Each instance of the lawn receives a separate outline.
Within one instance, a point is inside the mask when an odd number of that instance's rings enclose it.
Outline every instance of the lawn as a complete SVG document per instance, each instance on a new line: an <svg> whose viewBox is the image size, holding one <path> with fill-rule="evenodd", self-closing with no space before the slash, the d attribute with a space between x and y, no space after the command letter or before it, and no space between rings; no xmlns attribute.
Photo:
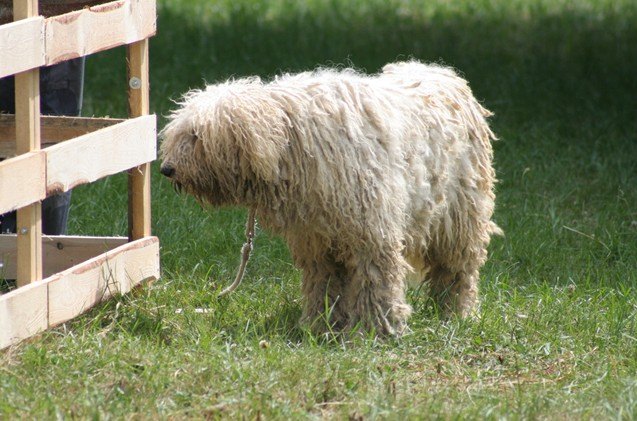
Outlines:
<svg viewBox="0 0 637 421"><path fill-rule="evenodd" d="M217 301L214 293L233 280L243 239L244 209L202 209L193 199L178 196L156 170L153 175L153 231L161 240L162 279L134 294L114 299L67 324L0 353L0 419L87 418L224 418L451 419L464 418L561 419L637 419L637 140L637 3L631 0L304 0L159 0L158 34L151 42L151 107L162 126L174 100L187 89L235 76L258 74L267 78L282 72L305 70L321 65L347 65L372 73L391 60L415 58L453 66L469 80L476 96L496 114L490 121L500 139L495 144L495 165L499 178L495 219L507 235L493 239L481 283L482 302L480 319L441 321L427 297L415 291L408 296L414 308L408 336L382 342L372 337L344 341L319 339L295 324L300 314L300 276L283 241L260 230L243 285L230 297ZM93 235L126 235L126 179L121 175L74 190L69 233ZM119 49L92 56L87 62L84 115L126 115L124 51Z"/></svg>

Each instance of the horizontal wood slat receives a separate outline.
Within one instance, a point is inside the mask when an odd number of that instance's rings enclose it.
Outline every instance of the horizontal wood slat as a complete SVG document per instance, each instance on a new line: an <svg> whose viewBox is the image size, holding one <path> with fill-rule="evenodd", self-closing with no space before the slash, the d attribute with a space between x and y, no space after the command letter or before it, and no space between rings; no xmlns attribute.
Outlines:
<svg viewBox="0 0 637 421"><path fill-rule="evenodd" d="M156 157L156 119L154 115L150 115L122 121L73 139L51 146L45 150L25 154L0 162L0 214L41 200L48 195L61 191L66 191L78 185L93 181L153 161ZM46 177L46 190L42 182Z"/></svg>
<svg viewBox="0 0 637 421"><path fill-rule="evenodd" d="M140 0L129 0L125 1L116 1L49 18L45 22L46 52L46 61L48 65L126 44L136 42L154 35L156 31L156 6L154 1Z"/></svg>
<svg viewBox="0 0 637 421"><path fill-rule="evenodd" d="M59 142L81 136L88 133L117 124L124 121L123 119L86 117L48 116L41 116L40 124L41 136L41 144L43 148L47 147ZM15 142L16 136L15 119L15 115L9 114L0 114L0 158L7 158L15 156L16 150Z"/></svg>
<svg viewBox="0 0 637 421"><path fill-rule="evenodd" d="M44 18L40 16L18 21L0 26L0 78L13 74L22 72L45 65L44 38Z"/></svg>
<svg viewBox="0 0 637 421"><path fill-rule="evenodd" d="M159 240L155 237L147 237L125 244L52 276L0 296L0 350L44 330L70 320L105 299L115 294L124 294L143 281L159 278Z"/></svg>
<svg viewBox="0 0 637 421"><path fill-rule="evenodd" d="M154 1L142 0L120 0L93 6L61 15L45 18L40 16L0 25L0 77L22 72L46 65L50 65L71 59L143 40L156 34L156 5Z"/></svg>
<svg viewBox="0 0 637 421"><path fill-rule="evenodd" d="M147 237L124 245L53 276L49 278L49 326L54 326L69 320L82 313L96 304L116 294L123 294L129 292L134 286L147 279L157 279L159 275L159 244L156 237Z"/></svg>
<svg viewBox="0 0 637 421"><path fill-rule="evenodd" d="M66 191L78 185L95 181L106 176L121 172L156 159L156 142L152 140L156 138L156 119L155 115L150 115L127 120L115 125L57 144L46 149L47 165L47 194L51 194Z"/></svg>
<svg viewBox="0 0 637 421"><path fill-rule="evenodd" d="M15 290L9 293L0 296L0 350L45 330L49 327L48 322L48 287L44 281L38 281Z"/></svg>
<svg viewBox="0 0 637 421"><path fill-rule="evenodd" d="M124 119L111 118L89 117L51 116L42 115L41 118L41 138L43 142L54 143L80 136L125 121ZM11 114L0 114L0 142L14 142L16 138L15 123L15 115Z"/></svg>
<svg viewBox="0 0 637 421"><path fill-rule="evenodd" d="M67 269L89 259L127 243L127 237L97 237L75 236L42 236L43 264L43 276L47 277ZM16 234L2 234L0 238L0 278L15 279L16 275Z"/></svg>
<svg viewBox="0 0 637 421"><path fill-rule="evenodd" d="M45 165L45 153L41 151L31 152L0 162L0 214L34 203L46 197L44 181L46 172Z"/></svg>

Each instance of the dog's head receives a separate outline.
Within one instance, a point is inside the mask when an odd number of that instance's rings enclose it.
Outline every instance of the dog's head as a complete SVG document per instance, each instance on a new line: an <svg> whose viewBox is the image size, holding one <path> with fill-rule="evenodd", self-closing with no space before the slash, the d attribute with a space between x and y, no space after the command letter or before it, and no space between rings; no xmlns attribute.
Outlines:
<svg viewBox="0 0 637 421"><path fill-rule="evenodd" d="M169 116L169 122L161 132L161 173L170 178L177 188L211 204L245 204L247 191L260 183L278 183L280 175L279 161L289 142L290 119L278 100L257 77L208 86L205 90L195 90L186 94L178 109Z"/></svg>

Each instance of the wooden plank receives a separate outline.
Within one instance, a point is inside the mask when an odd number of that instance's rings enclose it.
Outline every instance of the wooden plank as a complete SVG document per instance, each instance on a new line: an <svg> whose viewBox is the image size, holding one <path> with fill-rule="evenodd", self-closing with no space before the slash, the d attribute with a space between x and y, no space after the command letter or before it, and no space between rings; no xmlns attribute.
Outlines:
<svg viewBox="0 0 637 421"><path fill-rule="evenodd" d="M37 16L0 26L0 77L4 77L10 75L22 72L45 65L44 40L44 17Z"/></svg>
<svg viewBox="0 0 637 421"><path fill-rule="evenodd" d="M154 281L160 278L160 254L159 241L157 237L150 236L127 243L127 246L121 247L129 247L123 260L125 277L121 278L119 282L119 292L122 294L130 292L143 281ZM133 245L138 243L139 246Z"/></svg>
<svg viewBox="0 0 637 421"><path fill-rule="evenodd" d="M136 117L149 114L149 89L150 85L149 76L149 40L146 39L139 42L133 43L127 47L127 68L129 80L128 99L130 117Z"/></svg>
<svg viewBox="0 0 637 421"><path fill-rule="evenodd" d="M38 6L39 14L47 17L66 13L105 2L105 0L40 0ZM3 7L7 8L1 16L0 19L5 18L3 19L13 20L12 8L11 7L12 0L0 0L0 10Z"/></svg>
<svg viewBox="0 0 637 421"><path fill-rule="evenodd" d="M47 329L48 325L48 289L45 282L42 281L33 283L0 296L0 350Z"/></svg>
<svg viewBox="0 0 637 421"><path fill-rule="evenodd" d="M127 243L112 250L45 279L17 289L0 297L0 349L7 347L44 330L72 319L108 297L129 292L132 288L146 280L159 278L159 240L155 237L148 237L133 242Z"/></svg>
<svg viewBox="0 0 637 421"><path fill-rule="evenodd" d="M75 317L105 299L115 294L126 293L134 286L148 279L157 279L159 275L159 243L156 237L148 237L124 245L51 277L47 278L49 287L49 326L54 326L69 320Z"/></svg>
<svg viewBox="0 0 637 421"><path fill-rule="evenodd" d="M111 2L62 15L45 19L46 52L46 61L47 65L93 53L118 46L135 42L150 37L156 33L156 8L155 1L141 0L123 0Z"/></svg>
<svg viewBox="0 0 637 421"><path fill-rule="evenodd" d="M13 0L13 13L15 21L27 18L38 15L38 0Z"/></svg>
<svg viewBox="0 0 637 421"><path fill-rule="evenodd" d="M129 239L133 240L151 235L151 209L150 164L145 164L129 171L128 185L129 227ZM129 86L128 94L129 104L129 117L135 117L149 114L149 41L147 39L127 46L127 55Z"/></svg>
<svg viewBox="0 0 637 421"><path fill-rule="evenodd" d="M129 221L128 234L130 241L145 237L151 234L151 164L147 163L129 171L128 186Z"/></svg>
<svg viewBox="0 0 637 421"><path fill-rule="evenodd" d="M42 228L41 201L17 210L17 229L18 233L17 242L17 271L16 275L17 285L19 287L38 281L42 279L42 246L41 242Z"/></svg>
<svg viewBox="0 0 637 421"><path fill-rule="evenodd" d="M28 153L0 162L0 214L31 204L43 199L46 195L45 185L44 181L46 172L45 167L46 160L45 153L41 151Z"/></svg>
<svg viewBox="0 0 637 421"><path fill-rule="evenodd" d="M67 140L104 128L111 126L124 121L124 119L110 118L82 117L58 116L48 116L42 115L40 125L42 143L57 143L61 141ZM0 114L0 142L14 142L16 138L15 123L15 115L11 114Z"/></svg>
<svg viewBox="0 0 637 421"><path fill-rule="evenodd" d="M16 141L16 153L21 154L40 150L40 115L39 68L15 74ZM17 285L22 286L42 279L41 220L41 203L37 202L17 210L17 229L18 233L17 244L18 253L17 258ZM14 20L20 20L38 16L38 0L13 0Z"/></svg>
<svg viewBox="0 0 637 421"><path fill-rule="evenodd" d="M16 150L17 154L21 154L40 149L40 126L39 122L40 114L39 70L39 69L36 69L21 73L15 75L15 101L16 113L15 117L16 125Z"/></svg>
<svg viewBox="0 0 637 421"><path fill-rule="evenodd" d="M84 135L100 129L108 127L124 121L123 119L105 118L83 117L53 116L41 116L40 122L41 142L41 147L45 148L60 142ZM15 122L15 116L10 114L0 114L0 159L12 157L16 155L15 142L16 137Z"/></svg>
<svg viewBox="0 0 637 421"><path fill-rule="evenodd" d="M68 190L80 184L91 182L154 160L156 156L156 120L155 115L135 118L82 136L50 147L46 149L47 163L47 195Z"/></svg>
<svg viewBox="0 0 637 421"><path fill-rule="evenodd" d="M43 235L42 239L43 261L43 276L48 277L124 244L128 241L126 237L97 237L75 236L49 236ZM6 234L0 236L0 278L15 279L16 275L16 234Z"/></svg>

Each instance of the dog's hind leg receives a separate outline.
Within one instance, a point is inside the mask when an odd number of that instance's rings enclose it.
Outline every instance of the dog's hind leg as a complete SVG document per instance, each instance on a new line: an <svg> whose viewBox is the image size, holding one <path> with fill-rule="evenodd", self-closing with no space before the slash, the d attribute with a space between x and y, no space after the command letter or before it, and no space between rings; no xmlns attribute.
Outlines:
<svg viewBox="0 0 637 421"><path fill-rule="evenodd" d="M428 279L430 283L430 294L442 311L443 317L448 317L453 314L456 314L463 318L471 315L476 312L478 304L478 284L479 274L477 269L469 270L452 270L440 264L435 264L428 274Z"/></svg>
<svg viewBox="0 0 637 421"><path fill-rule="evenodd" d="M451 209L446 223L440 225L441 230L431 243L427 257L431 264L431 269L428 275L431 288L431 295L441 308L445 317L455 314L461 317L478 316L479 296L478 292L479 272L487 258L487 247L489 243L491 234L500 231L490 220L492 211L489 203L493 203L490 198L491 192L487 191L479 194L471 195L458 195L456 209ZM481 203L485 205L481 207L477 205Z"/></svg>
<svg viewBox="0 0 637 421"><path fill-rule="evenodd" d="M463 318L477 313L479 301L478 287L479 279L479 271L486 259L488 239L484 240L478 235L455 238L454 247L450 247L448 243L439 245L430 252L431 267L427 276L430 286L430 294L441 309L445 317L456 314Z"/></svg>

